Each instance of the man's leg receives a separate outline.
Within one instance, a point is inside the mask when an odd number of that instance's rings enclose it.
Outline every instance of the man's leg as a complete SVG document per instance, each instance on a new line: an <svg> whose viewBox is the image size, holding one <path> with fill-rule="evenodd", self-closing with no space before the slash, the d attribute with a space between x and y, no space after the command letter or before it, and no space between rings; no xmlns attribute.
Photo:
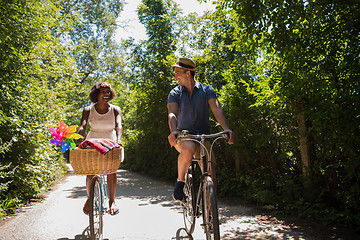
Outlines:
<svg viewBox="0 0 360 240"><path fill-rule="evenodd" d="M178 157L178 180L180 181L184 181L186 172L190 166L191 165L191 161L196 149L196 145L194 142L190 141L184 141L178 146L180 147L176 146L176 148L180 153Z"/></svg>
<svg viewBox="0 0 360 240"><path fill-rule="evenodd" d="M175 200L177 200L181 201L184 199L184 195L183 190L185 178L186 171L187 171L191 164L192 158L194 154L196 149L196 145L194 142L190 141L186 141L179 143L176 147L176 148L179 152L178 161L178 179L176 183L173 196Z"/></svg>

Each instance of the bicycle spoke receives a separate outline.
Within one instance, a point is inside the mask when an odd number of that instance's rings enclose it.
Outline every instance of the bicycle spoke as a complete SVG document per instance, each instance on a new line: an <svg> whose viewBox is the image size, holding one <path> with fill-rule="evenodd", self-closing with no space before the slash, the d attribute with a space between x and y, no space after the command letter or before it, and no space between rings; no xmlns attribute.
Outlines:
<svg viewBox="0 0 360 240"><path fill-rule="evenodd" d="M89 215L90 229L90 236L91 240L100 239L102 239L103 235L103 220L102 193L100 186L100 182L98 178L94 177L91 184L90 195L90 211Z"/></svg>
<svg viewBox="0 0 360 240"><path fill-rule="evenodd" d="M185 181L184 192L186 199L185 203L183 205L183 211L185 228L188 234L192 234L194 230L195 224L195 214L194 216L195 211L194 206L195 197L192 174L190 168L189 170L185 177Z"/></svg>

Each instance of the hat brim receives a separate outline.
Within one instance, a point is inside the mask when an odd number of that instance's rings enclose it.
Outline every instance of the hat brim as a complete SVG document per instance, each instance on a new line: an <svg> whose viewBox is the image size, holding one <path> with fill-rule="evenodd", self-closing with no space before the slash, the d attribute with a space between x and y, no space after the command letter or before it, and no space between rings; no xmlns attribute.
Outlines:
<svg viewBox="0 0 360 240"><path fill-rule="evenodd" d="M188 70L195 72L197 71L197 68L188 68L181 66L176 63L177 64L172 65L173 68L176 67Z"/></svg>

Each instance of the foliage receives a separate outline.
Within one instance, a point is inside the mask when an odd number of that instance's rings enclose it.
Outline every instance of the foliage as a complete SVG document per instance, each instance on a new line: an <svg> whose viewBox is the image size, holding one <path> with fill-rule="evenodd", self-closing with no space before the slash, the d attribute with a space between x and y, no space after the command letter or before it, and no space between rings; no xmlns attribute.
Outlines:
<svg viewBox="0 0 360 240"><path fill-rule="evenodd" d="M47 129L64 113L59 109L66 108L62 101L56 101L60 97L56 92L59 85L54 85L53 80L63 76L65 72L69 73L73 72L72 63L63 54L63 49L59 43L51 34L49 27L57 23L56 14L57 8L49 2L45 4L35 1L15 1L11 2L2 2L0 7L3 13L0 39L1 73L0 124L1 135L0 140L0 185L0 215L7 213L13 213L17 207L35 197L45 190L61 175L64 168L58 155L46 140L49 136ZM66 76L61 79L66 83Z"/></svg>
<svg viewBox="0 0 360 240"><path fill-rule="evenodd" d="M95 82L106 81L110 83L114 86L117 84L121 85L120 81L117 75L121 76L121 72L124 65L121 61L120 56L115 55L119 52L119 46L112 38L118 26L116 20L123 8L124 0L103 0L94 2L89 0L81 1L75 1L61 0L59 3L61 16L66 17L65 24L71 24L65 31L60 31L62 26L58 26L55 31L61 42L64 45L69 47L70 55L74 60L75 65L78 72L78 77L75 91L71 93L68 99L68 105L70 106L69 115L69 124L79 124L83 107L90 104L88 93ZM69 91L62 91L66 93Z"/></svg>
<svg viewBox="0 0 360 240"><path fill-rule="evenodd" d="M114 58L114 50L119 47L111 41L111 37L116 27L115 20L122 9L122 1L104 1L99 4L93 4L89 1L72 2L51 0L43 1L18 1L4 1L0 5L2 13L0 31L0 67L1 71L0 114L0 216L14 212L19 207L49 188L51 184L64 174L65 167L62 156L56 148L49 143L50 136L49 131L50 126L56 126L61 120L71 124L78 124L80 118L78 109L86 103L87 94L93 82L102 80L106 77L112 78L110 82L116 82L118 75L114 77L114 70L119 70L110 67L119 64L119 59Z"/></svg>
<svg viewBox="0 0 360 240"><path fill-rule="evenodd" d="M112 39L123 4L121 0L87 1L50 0L40 1L1 1L0 53L0 215L8 214L49 187L63 172L62 156L49 144L48 128L63 120L70 124L78 124L82 108L89 104L88 93L94 82L109 81L119 95L112 103L122 107L125 151L125 167L171 179L176 177L176 151L170 148L166 138L168 134L166 100L169 92L177 83L173 80L171 66L178 56L192 57L197 62L197 80L213 86L225 111L229 124L236 134L236 142L232 147L222 143L216 146L218 193L223 196L234 196L263 205L269 205L300 217L310 217L327 224L341 225L358 230L360 225L359 142L360 129L359 106L360 7L358 1L314 1L219 0L215 11L200 17L194 13L183 17L177 4L170 0L143 0L138 9L139 20L145 26L148 39L137 44L131 38L119 44ZM220 130L212 116L212 131Z"/></svg>
<svg viewBox="0 0 360 240"><path fill-rule="evenodd" d="M330 224L344 225L355 228L359 227L358 202L359 170L359 119L357 114L359 107L358 83L359 43L359 4L352 0L350 5L339 1L328 2L324 1L218 1L217 12L207 15L213 24L211 28L211 44L203 50L207 55L198 57L208 66L206 71L219 72L215 85L219 92L230 122L238 137L235 146L222 154L224 159L235 159L221 164L218 178L220 193L230 194L235 185L244 192L231 193L264 204L272 204L276 206L293 209L295 214L307 209L306 214ZM309 150L310 166L305 168L303 160L304 155L299 144L299 118L303 113L306 120L306 146ZM231 173L237 177L227 180L229 164L238 170ZM291 189L297 189L297 194L293 194ZM317 211L322 207L327 210ZM309 204L314 206L308 209Z"/></svg>
<svg viewBox="0 0 360 240"><path fill-rule="evenodd" d="M145 25L148 38L148 40L135 45L131 40L126 43L131 52L129 66L131 70L130 81L130 85L131 93L127 102L126 107L128 111L125 117L126 121L125 127L127 134L126 161L125 167L132 168L141 171L153 173L155 175L165 177L174 177L176 172L176 164L174 152L169 148L164 148L167 144L168 127L167 124L167 111L166 106L167 96L171 88L172 74L170 65L174 60L173 52L175 49L175 37L173 33L173 22L176 17L176 13L173 1L151 0L144 0L138 9L139 19Z"/></svg>
<svg viewBox="0 0 360 240"><path fill-rule="evenodd" d="M227 116L229 124L237 136L235 144L231 148L222 143L216 150L217 160L218 190L220 195L236 196L265 205L269 204L292 213L312 217L329 224L345 225L356 229L359 224L358 207L359 189L359 119L357 114L359 107L358 83L359 69L359 8L358 3L345 4L341 1L330 2L324 1L232 1L222 0L217 2L216 11L200 17L195 14L173 18L163 8L169 1L144 1L139 8L139 19L146 27L149 39L136 46L130 39L124 46L130 50L130 93L127 104L127 166L156 175L175 177L176 173L166 168L176 168L171 159L177 154L168 154L166 149L157 149L157 145L166 146L166 109L158 110L166 105L166 94L172 84L170 78L162 82L169 86L160 86L158 79L164 80L170 65L176 58L169 49L177 48L177 54L194 58L198 68L197 79L212 86L216 91ZM213 132L219 130L217 123L212 119ZM154 90L158 90L155 98Z"/></svg>

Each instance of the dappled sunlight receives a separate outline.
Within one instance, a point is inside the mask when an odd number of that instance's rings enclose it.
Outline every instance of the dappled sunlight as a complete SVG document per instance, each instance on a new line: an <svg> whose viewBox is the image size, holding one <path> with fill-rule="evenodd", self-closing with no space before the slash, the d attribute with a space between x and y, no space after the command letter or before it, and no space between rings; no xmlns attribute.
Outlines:
<svg viewBox="0 0 360 240"><path fill-rule="evenodd" d="M132 198L141 199L149 202L149 204L159 204L163 202L167 203L172 200L171 196L172 192L170 186L162 181L154 180L150 178L137 173L123 170L118 170L117 192L117 196L122 197L128 197Z"/></svg>
<svg viewBox="0 0 360 240"><path fill-rule="evenodd" d="M69 194L68 198L83 198L87 196L87 193L85 183L85 179L84 181L84 185L85 186L81 187L80 186L65 190L65 191L69 192L70 196Z"/></svg>
<svg viewBox="0 0 360 240"><path fill-rule="evenodd" d="M120 212L117 216L111 216L107 213L104 217L104 237L109 240L124 239L150 239L163 240L192 239L201 240L205 239L204 231L201 225L202 217L196 219L194 232L191 237L185 232L181 204L172 200L173 185L169 182L158 180L142 174L124 170L118 170L118 174L116 202ZM86 198L85 176L75 175L71 173L41 201L33 203L31 207L24 208L13 221L9 221L0 227L0 231L7 236L12 236L15 232L18 239L52 239L65 240L88 239L86 229L89 224L88 217L81 211ZM338 238L334 232L327 232L323 227L288 217L273 214L241 203L238 199L218 198L221 240L265 240L272 239L294 240L351 239L357 238Z"/></svg>
<svg viewBox="0 0 360 240"><path fill-rule="evenodd" d="M195 230L193 236L189 236L181 230L184 226L182 212L182 205L172 199L173 186L171 183L155 179L149 176L139 173L120 169L117 172L117 183L116 200L119 208L121 217L114 221L112 216L106 216L105 232L111 232L112 228L116 228L120 225L122 229L126 227L126 232L134 232L138 231L138 226L142 226L141 232L148 232L156 239L204 239L204 234L201 226L202 222L202 218L197 218ZM261 239L294 239L298 240L307 239L318 239L309 236L316 235L316 231L311 231L311 226L307 226L303 223L297 225L290 217L268 215L263 212L252 207L243 205L239 200L226 198L218 198L220 229L222 239L240 240ZM67 193L67 198L77 199L86 198L85 176L73 175L70 171L71 180L76 182L75 186L68 186L65 190ZM78 207L80 213L83 202L82 200ZM168 220L171 215L171 227ZM164 226L168 226L169 230L165 230ZM137 232L131 234L137 237ZM331 233L327 236L331 237Z"/></svg>
<svg viewBox="0 0 360 240"><path fill-rule="evenodd" d="M271 218L266 216L257 215L253 216L237 216L235 215L228 219L226 224L222 225L223 238L226 239L262 239L299 239L297 240L306 239L311 239L300 232L294 231L290 226L284 225L284 223L280 221L275 218Z"/></svg>

